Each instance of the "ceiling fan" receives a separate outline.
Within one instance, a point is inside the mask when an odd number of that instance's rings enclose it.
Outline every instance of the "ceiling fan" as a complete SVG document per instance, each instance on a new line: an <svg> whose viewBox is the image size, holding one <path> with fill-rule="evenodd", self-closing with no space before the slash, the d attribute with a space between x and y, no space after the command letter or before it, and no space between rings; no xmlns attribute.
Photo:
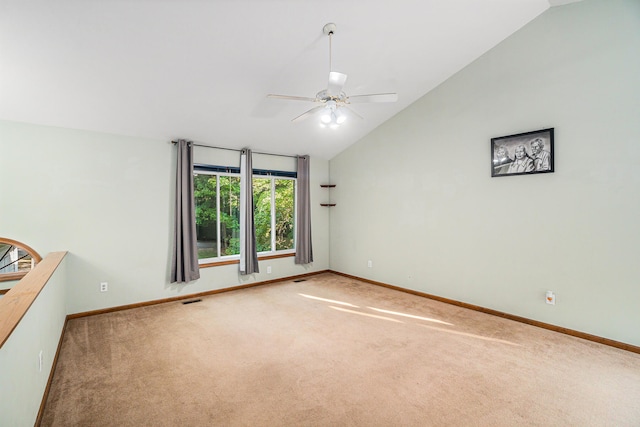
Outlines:
<svg viewBox="0 0 640 427"><path fill-rule="evenodd" d="M314 98L309 97L268 94L268 98L312 102L321 104L311 109L292 119L292 122L297 122L317 113L321 113L320 119L321 126L335 128L345 121L349 115L362 119L360 115L347 106L354 103L365 103L396 102L398 98L397 93L383 93L360 95L347 96L343 89L348 75L336 71L332 71L331 62L331 40L337 26L333 23L328 23L323 28L324 34L329 36L329 79L327 89L322 90L317 93Z"/></svg>

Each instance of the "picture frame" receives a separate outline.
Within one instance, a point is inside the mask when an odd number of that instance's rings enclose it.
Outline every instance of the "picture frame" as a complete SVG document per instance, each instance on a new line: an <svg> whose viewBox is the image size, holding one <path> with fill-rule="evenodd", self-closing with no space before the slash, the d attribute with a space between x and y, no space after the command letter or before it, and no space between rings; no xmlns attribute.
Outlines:
<svg viewBox="0 0 640 427"><path fill-rule="evenodd" d="M491 138L491 177L497 177L519 175L525 175L554 172L554 127L540 130L499 137Z"/></svg>

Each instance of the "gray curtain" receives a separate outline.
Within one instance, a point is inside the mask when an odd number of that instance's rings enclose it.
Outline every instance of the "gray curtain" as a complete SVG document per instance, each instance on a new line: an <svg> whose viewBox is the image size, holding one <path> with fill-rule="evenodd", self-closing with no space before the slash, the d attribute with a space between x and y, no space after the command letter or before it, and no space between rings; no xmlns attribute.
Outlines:
<svg viewBox="0 0 640 427"><path fill-rule="evenodd" d="M253 191L252 178L252 154L250 149L244 149L241 151L240 174L240 269L240 274L250 274L259 272L258 260L256 244L254 217Z"/></svg>
<svg viewBox="0 0 640 427"><path fill-rule="evenodd" d="M193 169L193 147L191 141L181 140L176 142L177 150L176 191L174 229L174 244L171 271L171 282L188 282L200 278L197 250L197 242L195 222L195 211Z"/></svg>
<svg viewBox="0 0 640 427"><path fill-rule="evenodd" d="M297 156L297 177L296 198L297 202L296 213L297 228L295 248L296 247L295 264L307 264L313 262L311 224L310 184L309 181L309 156Z"/></svg>

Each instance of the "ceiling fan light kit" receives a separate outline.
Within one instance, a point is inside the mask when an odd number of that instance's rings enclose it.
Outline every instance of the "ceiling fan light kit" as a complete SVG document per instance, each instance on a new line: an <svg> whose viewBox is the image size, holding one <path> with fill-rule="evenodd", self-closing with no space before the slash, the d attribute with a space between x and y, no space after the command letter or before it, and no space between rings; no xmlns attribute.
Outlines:
<svg viewBox="0 0 640 427"><path fill-rule="evenodd" d="M335 101L331 100L327 101L326 105L323 109L322 113L320 117L320 126L323 127L337 128L340 125L345 121L347 117L342 111L338 109Z"/></svg>
<svg viewBox="0 0 640 427"><path fill-rule="evenodd" d="M328 23L323 28L323 33L329 37L329 77L327 89L319 91L314 98L297 96L270 94L266 96L269 98L299 101L309 101L320 104L320 105L306 111L292 120L292 122L298 122L320 112L320 126L334 129L346 121L347 117L345 111L350 113L349 115L362 119L362 117L346 105L353 103L392 102L397 101L397 93L387 93L347 96L343 89L348 75L338 72L332 71L331 43L332 37L336 30L336 25L333 23Z"/></svg>

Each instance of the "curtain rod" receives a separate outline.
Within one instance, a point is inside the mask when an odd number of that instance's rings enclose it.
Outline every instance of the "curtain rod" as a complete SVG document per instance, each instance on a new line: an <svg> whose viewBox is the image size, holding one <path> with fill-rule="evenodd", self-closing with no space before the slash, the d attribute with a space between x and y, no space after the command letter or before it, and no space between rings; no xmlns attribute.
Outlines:
<svg viewBox="0 0 640 427"><path fill-rule="evenodd" d="M192 145L200 147L210 148L217 149L232 151L240 152L243 150L229 148L212 146L208 145L199 144L192 142ZM288 157L293 158L297 158L298 156L287 155L270 153L263 152L253 151L254 154L268 155L273 156ZM175 144L179 141L172 141L172 144Z"/></svg>

